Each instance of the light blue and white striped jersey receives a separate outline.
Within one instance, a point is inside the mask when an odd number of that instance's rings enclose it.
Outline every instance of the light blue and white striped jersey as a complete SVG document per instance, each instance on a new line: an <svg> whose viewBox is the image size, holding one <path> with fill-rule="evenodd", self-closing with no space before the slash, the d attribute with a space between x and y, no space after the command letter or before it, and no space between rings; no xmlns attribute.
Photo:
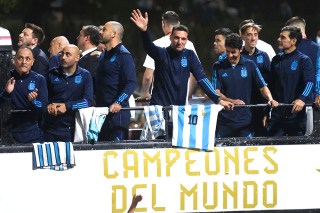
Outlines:
<svg viewBox="0 0 320 213"><path fill-rule="evenodd" d="M140 136L140 140L145 140L156 139L157 137L166 135L165 128L165 120L163 116L163 110L162 112L163 107L159 105L151 105L147 106L144 106L144 113L146 120L142 131Z"/></svg>
<svg viewBox="0 0 320 213"><path fill-rule="evenodd" d="M71 142L45 142L43 143L33 143L33 169L41 168L42 169L48 169L61 171L66 169L73 168L75 165L75 158L73 146Z"/></svg>
<svg viewBox="0 0 320 213"><path fill-rule="evenodd" d="M109 112L109 108L107 107L89 107L87 108L79 109L75 117L75 125L74 142L85 142L83 143L97 142L98 140L98 135L101 129L106 117L107 116Z"/></svg>
<svg viewBox="0 0 320 213"><path fill-rule="evenodd" d="M172 145L175 146L189 148L194 148L204 150L213 150L214 146L216 124L219 111L224 108L220 105L211 104L213 105L195 105L177 106L173 106L172 113L173 128Z"/></svg>

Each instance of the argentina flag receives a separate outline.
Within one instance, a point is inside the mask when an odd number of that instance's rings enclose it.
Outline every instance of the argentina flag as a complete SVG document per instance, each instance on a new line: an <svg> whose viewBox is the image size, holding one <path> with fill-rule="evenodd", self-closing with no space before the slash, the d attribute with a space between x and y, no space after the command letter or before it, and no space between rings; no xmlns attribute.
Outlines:
<svg viewBox="0 0 320 213"><path fill-rule="evenodd" d="M177 106L173 106L172 111L173 131L172 142L172 146L200 149L203 150L213 150L215 142L215 133L218 113L224 108L220 105L211 104L213 105L195 105Z"/></svg>

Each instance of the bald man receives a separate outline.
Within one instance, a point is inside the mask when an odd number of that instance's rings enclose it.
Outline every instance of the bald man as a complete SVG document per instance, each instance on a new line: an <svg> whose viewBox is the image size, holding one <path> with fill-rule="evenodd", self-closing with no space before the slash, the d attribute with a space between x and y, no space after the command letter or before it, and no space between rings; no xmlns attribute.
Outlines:
<svg viewBox="0 0 320 213"><path fill-rule="evenodd" d="M80 53L79 49L76 45L70 44L64 47L60 53L60 57L61 63L60 67L50 70L47 77L49 104L47 108L47 112L44 124L45 138L46 141L73 141L74 136L75 114L78 109L89 107L93 105L93 85L91 73L77 65L80 58Z"/></svg>
<svg viewBox="0 0 320 213"><path fill-rule="evenodd" d="M136 87L136 72L134 59L130 52L126 49L122 43L122 40L124 32L123 26L119 23L114 21L110 21L105 24L100 32L100 41L106 48L101 54L99 63L96 72L96 105L99 107L109 107L109 113L103 125L99 135L99 141L119 141L128 139L128 131L130 119L130 112L127 110L121 110L122 107L129 107L128 99L134 91Z"/></svg>
<svg viewBox="0 0 320 213"><path fill-rule="evenodd" d="M64 36L58 36L54 38L53 38L50 44L48 51L50 55L49 62L49 70L56 68L60 66L60 57L59 53L63 50L62 49L68 45L69 45L69 43L68 39Z"/></svg>

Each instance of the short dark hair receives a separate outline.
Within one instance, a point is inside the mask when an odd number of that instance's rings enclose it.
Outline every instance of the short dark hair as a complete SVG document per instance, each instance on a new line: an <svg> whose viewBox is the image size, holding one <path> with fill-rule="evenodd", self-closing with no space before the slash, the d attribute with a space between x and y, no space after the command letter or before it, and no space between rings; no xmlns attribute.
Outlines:
<svg viewBox="0 0 320 213"><path fill-rule="evenodd" d="M188 33L189 33L189 32L188 28L184 25L175 25L172 29L172 33L173 35L174 31L184 31Z"/></svg>
<svg viewBox="0 0 320 213"><path fill-rule="evenodd" d="M303 18L298 16L295 16L291 18L285 23L285 26L289 26L298 24L302 24L302 25L306 26L306 22L304 18L303 20Z"/></svg>
<svg viewBox="0 0 320 213"><path fill-rule="evenodd" d="M32 30L33 31L32 34L33 38L37 38L38 40L38 45L39 45L44 41L45 37L45 36L44 32L42 28L32 23L25 23L25 28L28 28Z"/></svg>
<svg viewBox="0 0 320 213"><path fill-rule="evenodd" d="M214 31L214 35L223 35L225 37L229 34L233 33L232 32L229 28L219 28Z"/></svg>
<svg viewBox="0 0 320 213"><path fill-rule="evenodd" d="M237 49L241 50L241 49L243 45L243 41L240 36L236 33L230 33L232 34L228 34L226 37L225 43L225 47L237 48Z"/></svg>
<svg viewBox="0 0 320 213"><path fill-rule="evenodd" d="M296 46L298 46L302 39L302 34L300 28L292 26L286 26L282 28L281 31L281 32L286 31L290 32L289 33L289 38L291 39L295 39L293 38L297 39Z"/></svg>
<svg viewBox="0 0 320 213"><path fill-rule="evenodd" d="M179 16L176 12L172 11L167 11L162 15L162 19L166 24L173 25L177 25L179 22Z"/></svg>
<svg viewBox="0 0 320 213"><path fill-rule="evenodd" d="M91 44L92 44L96 46L100 43L100 31L99 27L92 25L87 25L83 26L82 30L84 34L84 36L90 36L90 40Z"/></svg>

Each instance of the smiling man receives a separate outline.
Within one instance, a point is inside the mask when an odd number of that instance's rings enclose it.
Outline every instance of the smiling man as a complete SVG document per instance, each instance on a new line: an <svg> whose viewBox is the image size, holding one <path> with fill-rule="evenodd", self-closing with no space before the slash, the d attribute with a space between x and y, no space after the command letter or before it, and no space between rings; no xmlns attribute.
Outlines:
<svg viewBox="0 0 320 213"><path fill-rule="evenodd" d="M213 67L213 72L215 72L216 79L214 79L213 84L215 86L217 93L221 96L222 100L228 101L236 105L251 104L251 97L252 91L257 87L263 97L263 98L267 100L269 105L275 108L278 103L273 98L259 70L253 61L244 58L240 53L242 49L242 45L243 41L239 35L231 32L226 38L225 42L227 58L221 61L216 62ZM216 138L231 137L245 137L252 138L251 117L251 112L249 108L236 108L232 111L222 111L219 113L216 133Z"/></svg>
<svg viewBox="0 0 320 213"><path fill-rule="evenodd" d="M171 43L170 39L170 35L174 26L180 24L180 20L179 16L176 12L172 11L166 11L162 16L161 26L164 34L164 36L152 42L157 46L162 47L168 47ZM142 81L141 88L141 97L139 98L145 99L143 98L150 99L151 97L153 87L154 75L155 64L153 59L148 55L147 55L143 65L146 69L145 69ZM192 92L194 89L195 83L196 85L194 78L191 73L191 75L189 81L189 91L188 98L192 98ZM189 39L186 43L186 48L192 50L197 54L195 48L193 44Z"/></svg>
<svg viewBox="0 0 320 213"><path fill-rule="evenodd" d="M144 48L148 55L154 59L155 63L155 70L153 94L149 105L160 105L164 106L175 105L185 105L189 77L191 72L204 91L215 103L223 106L228 109L232 108L234 105L227 101L221 100L220 96L215 91L211 84L204 74L203 69L199 60L194 51L184 48L188 39L188 28L183 25L177 25L173 27L170 37L170 46L166 48L159 47L153 44L147 32L148 22L148 15L146 12L144 18L139 10L134 10L132 13L131 19L141 31Z"/></svg>
<svg viewBox="0 0 320 213"><path fill-rule="evenodd" d="M282 136L286 135L295 136L301 136L305 134L306 128L306 113L304 109L305 103L310 96L313 90L314 78L312 61L309 57L297 50L297 47L301 41L302 37L301 31L298 27L287 26L282 28L278 39L279 47L282 51L273 58L271 64L271 77L269 85L271 91L274 96L280 103L293 104L293 107L284 108L280 108L272 110L271 117L269 124L269 134L272 136Z"/></svg>
<svg viewBox="0 0 320 213"><path fill-rule="evenodd" d="M267 53L257 48L257 43L259 39L259 34L262 29L261 26L254 23L247 23L240 28L241 36L244 42L244 46L241 55L244 57L253 61L259 69L261 74L263 78L267 85L270 78L270 61L269 57ZM262 121L264 114L264 109L261 107L257 108L251 108L252 112L252 120L255 136L266 136L266 129L262 126ZM255 89L252 91L251 104L265 104L265 99L261 95L259 89Z"/></svg>

